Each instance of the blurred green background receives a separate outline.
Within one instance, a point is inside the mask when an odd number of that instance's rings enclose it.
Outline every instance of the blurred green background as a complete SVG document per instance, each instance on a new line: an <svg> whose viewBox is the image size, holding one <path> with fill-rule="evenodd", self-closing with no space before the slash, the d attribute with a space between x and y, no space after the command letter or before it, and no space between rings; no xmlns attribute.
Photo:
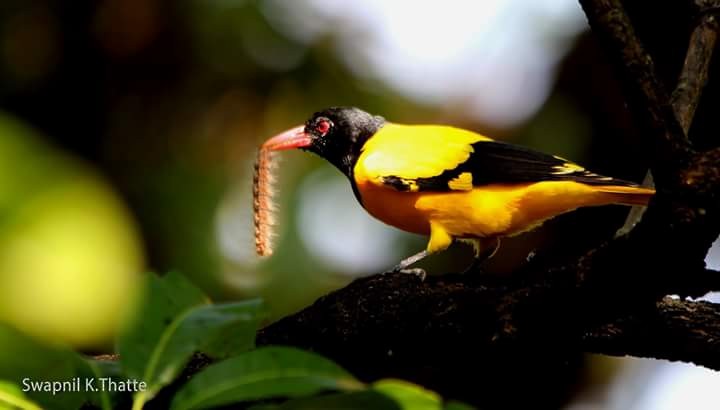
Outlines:
<svg viewBox="0 0 720 410"><path fill-rule="evenodd" d="M641 181L647 166L624 104L612 70L588 34L583 13L573 0L412 2L406 1L250 0L3 0L0 6L0 320L46 342L71 346L90 352L110 351L113 335L135 299L140 276L146 272L180 271L219 301L263 296L276 319L299 309L358 276L379 272L425 246L423 238L399 232L369 218L355 201L347 181L325 162L301 152L283 153L279 173L279 224L276 254L264 261L253 255L250 186L255 148L267 137L304 121L310 114L327 106L354 105L396 122L452 124L571 158L598 172ZM524 261L531 251L539 257L568 258L612 236L628 211L620 207L582 210L550 222L540 230L506 242L487 269L501 275ZM459 246L422 264L433 274L459 270L470 261L470 251ZM609 382L610 361L600 365L568 370L595 387ZM582 391L574 384L560 390Z"/></svg>

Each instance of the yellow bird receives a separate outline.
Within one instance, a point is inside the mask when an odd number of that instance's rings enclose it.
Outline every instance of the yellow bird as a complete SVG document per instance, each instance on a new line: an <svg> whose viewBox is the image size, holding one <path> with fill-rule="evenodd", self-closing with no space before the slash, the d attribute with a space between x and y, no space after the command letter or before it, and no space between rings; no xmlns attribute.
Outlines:
<svg viewBox="0 0 720 410"><path fill-rule="evenodd" d="M629 182L593 173L565 159L512 144L496 141L474 132L445 125L404 125L392 123L354 107L333 107L314 114L305 124L286 131L268 140L262 147L272 150L299 148L319 155L334 165L349 178L355 196L367 212L384 223L409 232L430 236L426 249L401 261L393 270L422 273L407 267L428 255L444 250L455 240L473 244L475 259L469 270L498 251L500 239L531 230L549 219L580 207L613 204L646 205L655 191Z"/></svg>

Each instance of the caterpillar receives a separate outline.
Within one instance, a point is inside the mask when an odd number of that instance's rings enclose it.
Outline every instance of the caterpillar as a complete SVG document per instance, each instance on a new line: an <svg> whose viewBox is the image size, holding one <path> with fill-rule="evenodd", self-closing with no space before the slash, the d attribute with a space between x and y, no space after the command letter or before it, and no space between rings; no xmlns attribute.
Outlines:
<svg viewBox="0 0 720 410"><path fill-rule="evenodd" d="M274 187L275 178L273 173L274 169L274 155L269 149L259 148L254 166L253 185L253 216L256 253L260 256L269 256L273 253L272 243L275 220Z"/></svg>

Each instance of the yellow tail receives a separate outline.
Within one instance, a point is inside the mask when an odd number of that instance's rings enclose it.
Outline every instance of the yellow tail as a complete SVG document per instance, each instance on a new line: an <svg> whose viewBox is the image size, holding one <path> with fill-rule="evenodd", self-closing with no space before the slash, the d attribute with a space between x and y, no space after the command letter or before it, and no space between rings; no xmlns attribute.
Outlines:
<svg viewBox="0 0 720 410"><path fill-rule="evenodd" d="M646 206L651 198L655 193L655 190L650 188L637 187L619 186L610 185L608 186L598 186L594 187L598 192L607 193L609 198L614 203L628 205L639 205Z"/></svg>

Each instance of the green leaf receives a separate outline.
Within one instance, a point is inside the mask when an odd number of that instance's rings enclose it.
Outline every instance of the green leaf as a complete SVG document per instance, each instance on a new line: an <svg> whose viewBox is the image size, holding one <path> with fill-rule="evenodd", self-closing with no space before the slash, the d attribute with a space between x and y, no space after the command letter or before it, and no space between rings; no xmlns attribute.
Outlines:
<svg viewBox="0 0 720 410"><path fill-rule="evenodd" d="M28 399L20 387L11 381L0 380L0 409L3 410L14 410L18 409L23 410L42 410L39 406Z"/></svg>
<svg viewBox="0 0 720 410"><path fill-rule="evenodd" d="M78 366L81 358L76 353L64 348L47 346L37 341L9 326L0 323L0 379L5 379L21 387L32 401L37 402L42 408L65 408L72 409L80 407L86 400L86 394L83 390L77 391L67 386L78 377ZM63 383L67 384L59 386L59 390L54 394L50 391L53 383Z"/></svg>
<svg viewBox="0 0 720 410"><path fill-rule="evenodd" d="M215 305L208 307L209 311L202 314L198 313L197 321L205 321L205 323L197 323L207 334L202 339L199 350L216 360L224 359L255 348L256 334L261 320L267 316L267 312L261 299L254 299L241 302Z"/></svg>
<svg viewBox="0 0 720 410"><path fill-rule="evenodd" d="M434 393L412 384L403 381L389 380L384 380L377 383L366 390L322 395L292 399L280 404L261 404L253 406L249 410L306 410L327 409L360 410L370 409L377 410L406 410L441 409L440 398ZM472 410L474 408L458 402L448 402L443 410Z"/></svg>
<svg viewBox="0 0 720 410"><path fill-rule="evenodd" d="M118 339L117 348L125 375L129 378L146 383L149 389L166 380L156 376L161 373L156 372L159 359L163 356L170 338L175 331L179 323L177 319L189 313L193 307L209 303L203 293L181 275L176 273L171 273L162 278L152 274L148 275L145 294L129 327L122 332ZM146 401L154 393L147 393Z"/></svg>
<svg viewBox="0 0 720 410"><path fill-rule="evenodd" d="M372 385L372 389L383 394L392 399L399 405L401 410L442 410L442 399L434 392L426 390L421 387L405 381L390 379L378 381Z"/></svg>
<svg viewBox="0 0 720 410"><path fill-rule="evenodd" d="M352 391L363 388L363 384L354 379L350 374L331 361L315 354L288 347L264 347L240 355L210 366L198 373L176 394L171 407L174 410L199 409L245 401L265 399L277 397L297 397L310 395L321 391L330 390Z"/></svg>
<svg viewBox="0 0 720 410"><path fill-rule="evenodd" d="M254 347L255 332L261 305L259 301L255 301L218 305L212 305L197 307L176 318L163 334L146 367L142 380L147 383L147 390L137 395L136 400L146 400L153 397L161 388L170 383L178 376L195 351L202 350L208 344L214 345L217 349L222 343L228 345L221 348L237 351L241 349L247 350ZM238 323L245 331L234 335L228 331L235 329Z"/></svg>
<svg viewBox="0 0 720 410"><path fill-rule="evenodd" d="M338 393L308 397L297 398L278 405L259 405L251 407L250 410L306 410L329 409L356 410L365 410L369 409L378 410L403 410L395 401L381 393L370 390L344 393Z"/></svg>
<svg viewBox="0 0 720 410"><path fill-rule="evenodd" d="M90 358L83 358L79 367L79 375L83 384L85 380L92 379L91 385L97 389L94 391L90 389L86 389L87 402L103 410L111 410L117 407L121 400L121 392L112 391L100 388L103 378L112 379L116 381L124 380L122 377L122 372L119 361L98 360Z"/></svg>
<svg viewBox="0 0 720 410"><path fill-rule="evenodd" d="M195 351L208 351L216 358L253 348L257 325L263 313L261 300L215 305L200 305L205 302L204 296L185 279L176 274L163 278L150 278L150 292L140 311L139 321L128 332L121 336L118 346L127 376L146 383L146 390L136 393L133 408L140 408L162 388L172 382L180 373Z"/></svg>
<svg viewBox="0 0 720 410"><path fill-rule="evenodd" d="M154 275L148 275L145 295L138 308L134 319L129 328L125 329L118 339L117 350L120 355L123 368L128 377L139 379L143 377L148 363L154 355L158 355L158 346L164 335L177 317L188 312L192 307L209 303L203 293L178 273L171 273L161 278Z"/></svg>

